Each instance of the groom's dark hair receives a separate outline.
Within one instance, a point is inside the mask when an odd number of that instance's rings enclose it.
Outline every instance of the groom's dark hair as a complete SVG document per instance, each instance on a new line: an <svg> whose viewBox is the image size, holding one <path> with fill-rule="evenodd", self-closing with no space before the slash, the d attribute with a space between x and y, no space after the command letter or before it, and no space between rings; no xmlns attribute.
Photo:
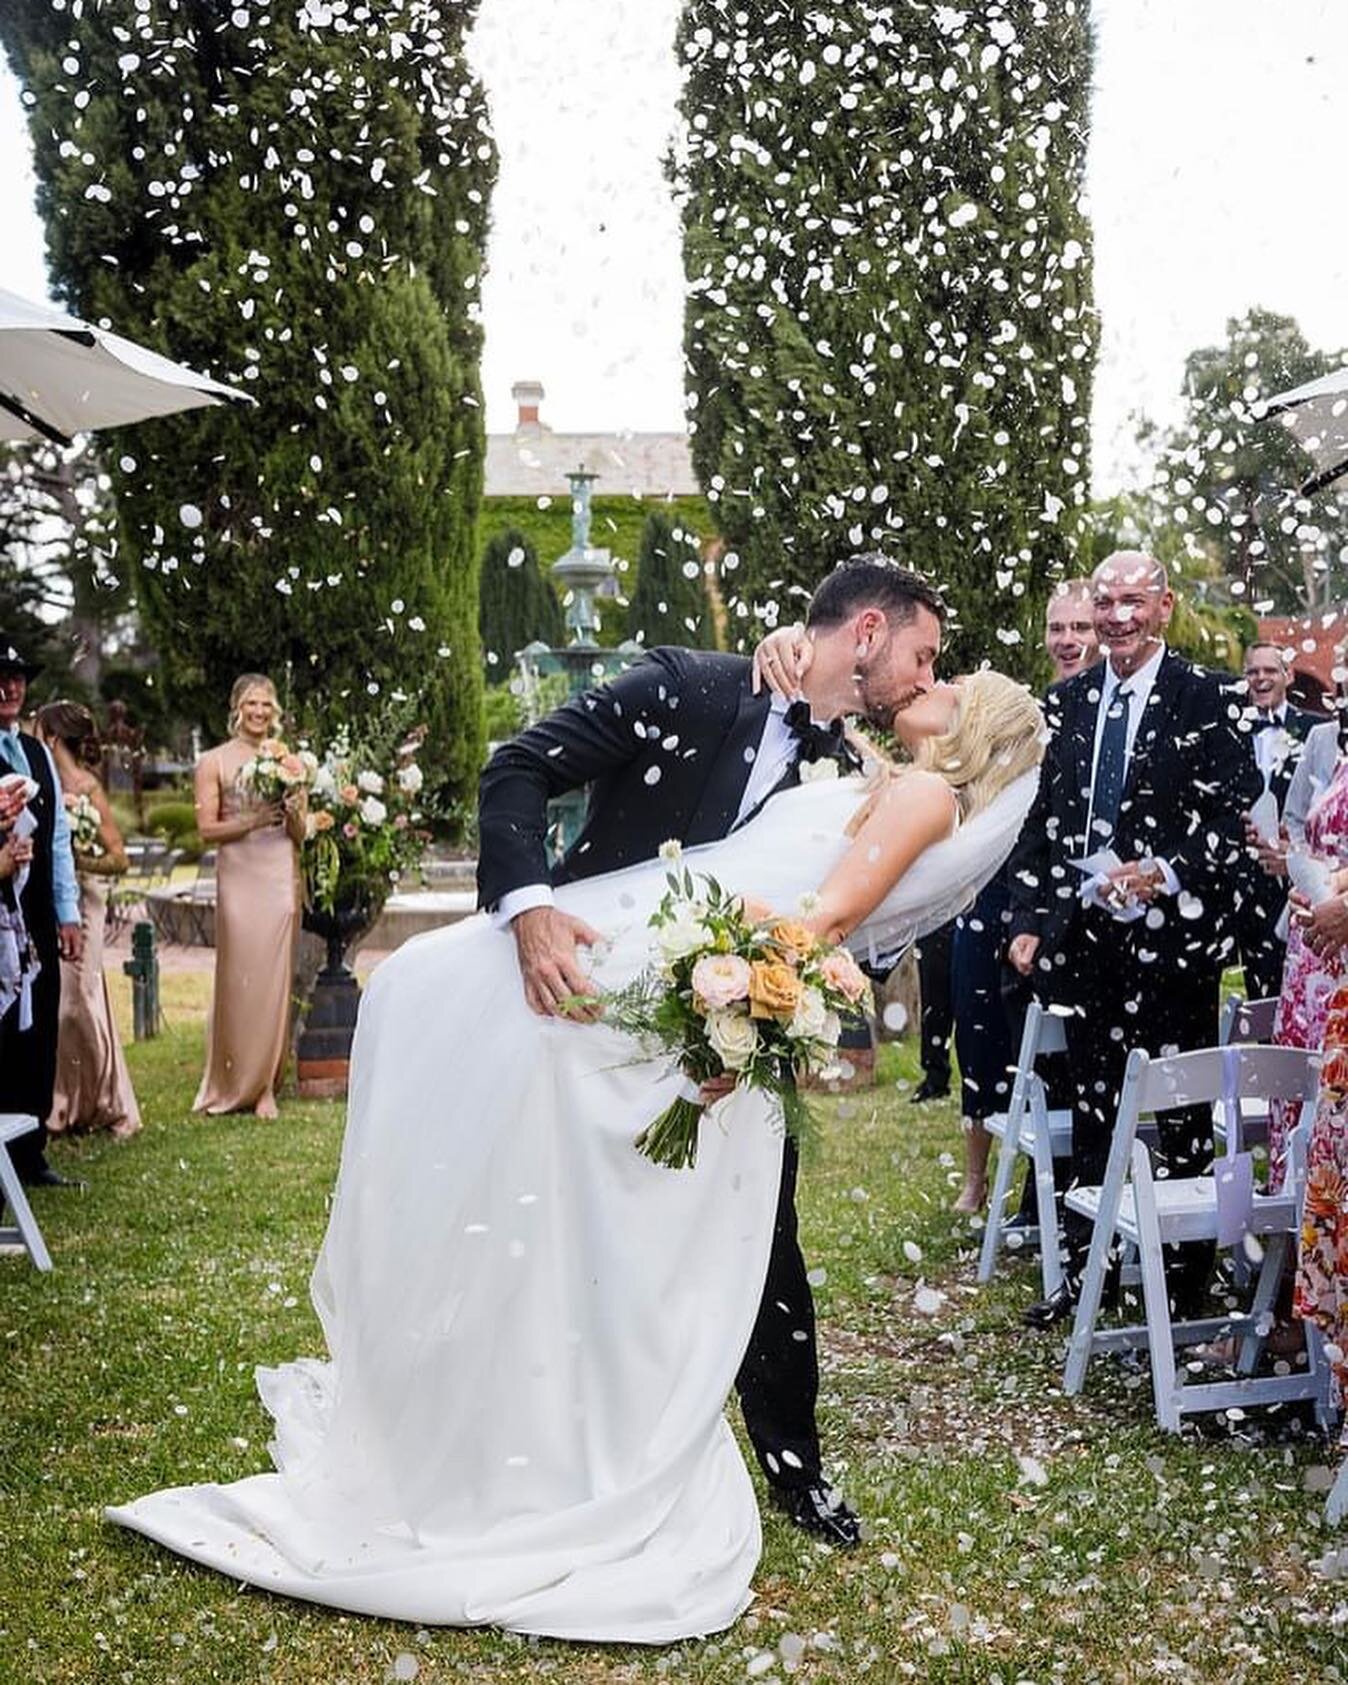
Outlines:
<svg viewBox="0 0 1348 1685"><path fill-rule="evenodd" d="M909 624L920 607L928 609L943 624L948 610L936 589L918 574L875 552L853 554L835 567L814 592L807 614L807 623L812 629L840 625L865 608L879 608L892 625Z"/></svg>

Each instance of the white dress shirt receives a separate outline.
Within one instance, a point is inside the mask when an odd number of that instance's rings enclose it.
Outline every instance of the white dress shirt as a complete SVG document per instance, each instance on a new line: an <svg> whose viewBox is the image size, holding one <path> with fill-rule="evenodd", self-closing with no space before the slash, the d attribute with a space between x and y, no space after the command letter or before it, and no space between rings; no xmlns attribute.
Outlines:
<svg viewBox="0 0 1348 1685"><path fill-rule="evenodd" d="M1166 651L1163 641L1154 655L1129 677L1121 679L1107 660L1103 665L1102 693L1096 716L1091 773L1092 804L1105 718L1120 688L1126 688L1128 693L1124 700L1128 708L1123 778L1125 787L1139 729ZM1085 904L1105 907L1115 917L1126 921L1143 916L1146 908L1139 902L1131 902L1120 908L1105 900L1106 876L1102 872L1085 880L1080 891ZM1179 881L1168 861L1154 858L1147 862L1161 869L1162 877L1159 893L1174 896L1180 889ZM1093 812L1088 815L1087 846L1093 852Z"/></svg>
<svg viewBox="0 0 1348 1685"><path fill-rule="evenodd" d="M801 740L786 724L787 701L774 693L758 744L745 750L746 758L752 757L752 764L732 829L737 828L772 792L798 756ZM519 914L540 906L551 906L554 901L553 891L547 883L520 886L502 897L492 915L498 927L504 927Z"/></svg>

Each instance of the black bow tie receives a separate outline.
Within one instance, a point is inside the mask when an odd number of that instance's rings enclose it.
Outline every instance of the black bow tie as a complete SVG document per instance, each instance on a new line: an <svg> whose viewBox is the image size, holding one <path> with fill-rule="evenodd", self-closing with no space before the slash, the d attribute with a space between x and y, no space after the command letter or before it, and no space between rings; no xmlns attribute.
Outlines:
<svg viewBox="0 0 1348 1685"><path fill-rule="evenodd" d="M1260 713L1256 717L1251 730L1256 734L1280 724L1276 716L1270 714Z"/></svg>
<svg viewBox="0 0 1348 1685"><path fill-rule="evenodd" d="M789 705L784 716L787 727L799 740L801 745L799 761L812 763L825 759L834 759L846 770L860 767L860 758L846 737L845 722L840 718L825 724L817 724L812 719L809 704L803 700L796 700Z"/></svg>

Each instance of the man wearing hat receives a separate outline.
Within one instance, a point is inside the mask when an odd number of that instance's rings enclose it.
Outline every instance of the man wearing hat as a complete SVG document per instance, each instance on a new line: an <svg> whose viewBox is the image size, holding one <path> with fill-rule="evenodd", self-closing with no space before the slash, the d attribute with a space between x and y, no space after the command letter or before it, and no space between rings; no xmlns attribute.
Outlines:
<svg viewBox="0 0 1348 1685"><path fill-rule="evenodd" d="M21 1178L30 1185L62 1185L65 1181L45 1161L46 1119L51 1107L56 1066L61 980L60 959L78 960L82 943L78 891L68 823L55 767L47 747L17 727L25 703L28 681L39 671L0 631L0 776L18 772L38 785L26 807L35 825L29 836L32 848L26 879L19 891L19 907L41 965L31 990L31 1022L21 1028L21 1003L16 1001L0 1019L0 1112L18 1112L38 1117L40 1128L16 1139L8 1149Z"/></svg>

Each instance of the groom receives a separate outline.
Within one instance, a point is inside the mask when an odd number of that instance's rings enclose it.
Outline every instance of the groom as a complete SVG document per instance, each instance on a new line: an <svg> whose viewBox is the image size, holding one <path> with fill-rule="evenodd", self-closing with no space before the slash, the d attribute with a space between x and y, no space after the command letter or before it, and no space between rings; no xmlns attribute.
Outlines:
<svg viewBox="0 0 1348 1685"><path fill-rule="evenodd" d="M804 705L752 692L750 662L741 656L660 647L605 687L582 694L499 749L481 776L478 901L513 930L527 1002L540 1015L555 1015L566 998L595 992L578 961L577 946L598 942L597 932L553 906L551 887L652 859L670 837L690 846L720 839L752 816L770 795L797 782L800 761L850 755L842 735L842 716L858 715L887 733L896 714L932 685L945 611L940 597L922 578L874 553L843 561L817 588L806 618L815 653L803 683ZM747 1432L777 1502L799 1526L845 1548L860 1542L859 1521L824 1479L815 1413L818 1379L813 1300L797 1237L794 1197L798 1155L786 1140L774 1241L762 1303L737 1382ZM547 800L588 785L589 803L583 831L560 864L550 868L546 851Z"/></svg>

